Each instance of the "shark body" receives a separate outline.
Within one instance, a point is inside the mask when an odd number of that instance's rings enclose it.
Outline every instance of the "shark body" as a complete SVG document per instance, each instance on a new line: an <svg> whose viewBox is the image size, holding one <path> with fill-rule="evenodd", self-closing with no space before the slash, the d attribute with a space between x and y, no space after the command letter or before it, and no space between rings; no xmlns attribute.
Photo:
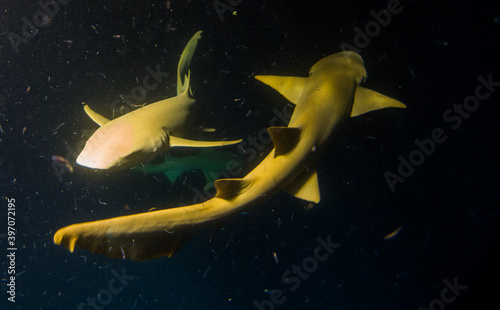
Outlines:
<svg viewBox="0 0 500 310"><path fill-rule="evenodd" d="M192 108L195 103L194 99L191 95L189 86L190 78L189 67L198 41L201 37L201 31L199 31L191 39L186 46L179 61L177 79L177 96L156 102L137 109L115 119L110 120L96 113L89 106L84 106L84 110L94 122L101 126L88 140L84 148L77 158L78 164L89 168L107 170L124 170L148 162L172 147L210 147L234 144L242 141L196 141L182 138L188 127Z"/></svg>
<svg viewBox="0 0 500 310"><path fill-rule="evenodd" d="M268 130L275 147L260 164L243 178L235 179L221 179L214 182L217 190L215 197L203 203L182 207L67 226L56 232L54 239L55 244L62 244L72 252L76 246L115 258L138 260L144 260L162 256L172 256L195 231L204 225L211 223L216 224L269 198L282 189L303 200L318 203L320 199L316 169L316 162L332 132L349 116L355 116L374 110L390 107L405 108L405 105L396 100L359 86L366 76L363 60L358 54L351 52L341 52L322 59L312 67L307 77L255 76L256 79L274 88L296 106L288 127L270 127Z"/></svg>
<svg viewBox="0 0 500 310"><path fill-rule="evenodd" d="M207 190L213 187L213 184L217 178L219 173L228 170L232 171L239 168L244 162L243 158L232 154L223 149L217 148L202 148L199 154L191 155L182 157L178 157L164 154L163 163L157 164L147 164L143 166L136 166L131 171L135 171L153 174L156 173L162 173L169 179L172 184L183 172L191 170L202 170L206 180L206 184L203 190Z"/></svg>

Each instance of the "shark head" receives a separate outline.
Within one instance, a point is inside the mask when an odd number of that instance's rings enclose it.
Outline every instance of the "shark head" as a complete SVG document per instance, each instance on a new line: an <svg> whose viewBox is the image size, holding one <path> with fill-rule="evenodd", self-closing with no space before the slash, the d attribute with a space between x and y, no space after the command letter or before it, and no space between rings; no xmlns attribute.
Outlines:
<svg viewBox="0 0 500 310"><path fill-rule="evenodd" d="M133 167L143 162L147 162L155 157L164 150L162 147L169 144L164 142L169 138L164 132L157 135L150 134L151 129L142 127L139 131L133 124L126 122L122 122L117 124L108 123L112 126L105 125L98 129L89 139L77 159L78 164L89 168L107 170L121 170ZM154 139L151 137L159 137Z"/></svg>
<svg viewBox="0 0 500 310"><path fill-rule="evenodd" d="M349 74L353 76L358 84L362 83L367 77L367 73L365 69L363 60L360 55L354 52L348 51L344 51L326 57L317 62L309 71L309 76L312 76L314 74L319 74L323 73L330 74L332 68Z"/></svg>

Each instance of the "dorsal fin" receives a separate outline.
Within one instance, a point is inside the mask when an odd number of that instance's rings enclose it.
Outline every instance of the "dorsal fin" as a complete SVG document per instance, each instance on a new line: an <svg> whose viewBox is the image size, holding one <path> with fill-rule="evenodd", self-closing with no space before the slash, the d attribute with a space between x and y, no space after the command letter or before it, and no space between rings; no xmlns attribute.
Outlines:
<svg viewBox="0 0 500 310"><path fill-rule="evenodd" d="M301 129L294 127L269 127L267 130L273 142L275 150L275 157L282 155L288 152L294 148L298 142L300 137Z"/></svg>
<svg viewBox="0 0 500 310"><path fill-rule="evenodd" d="M369 89L358 86L356 90L355 95L353 106L351 113L351 117L355 117L368 112L380 109L392 107L399 108L406 108L406 105L396 100Z"/></svg>
<svg viewBox="0 0 500 310"><path fill-rule="evenodd" d="M318 178L317 174L316 169L313 170L305 171L297 177L289 184L284 188L286 192L298 198L303 200L312 202L316 204L320 202L320 196Z"/></svg>
<svg viewBox="0 0 500 310"><path fill-rule="evenodd" d="M298 77L274 76L270 75L256 75L254 78L270 86L276 90L292 103L297 104L298 101L309 78Z"/></svg>
<svg viewBox="0 0 500 310"><path fill-rule="evenodd" d="M84 110L89 117L96 123L100 126L102 126L108 122L110 121L110 120L97 113L91 109L88 105L84 105Z"/></svg>
<svg viewBox="0 0 500 310"><path fill-rule="evenodd" d="M217 191L215 197L217 198L221 198L226 200L230 200L235 197L244 193L250 188L251 182L247 180L238 178L232 179L219 179L214 182L214 185Z"/></svg>

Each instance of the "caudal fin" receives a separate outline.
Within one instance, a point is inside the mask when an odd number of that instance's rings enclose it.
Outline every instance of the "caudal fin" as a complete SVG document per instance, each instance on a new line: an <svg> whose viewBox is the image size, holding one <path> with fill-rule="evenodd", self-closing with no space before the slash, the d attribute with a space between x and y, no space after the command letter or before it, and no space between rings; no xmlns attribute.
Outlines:
<svg viewBox="0 0 500 310"><path fill-rule="evenodd" d="M191 236L195 230L193 226L187 226L174 231L164 230L137 231L130 227L132 231L113 232L114 228L119 227L109 222L120 218L72 225L58 230L54 236L54 243L63 245L72 253L76 246L96 254L103 254L111 258L120 259L128 259L138 261L146 260L164 256L171 257ZM112 232L105 232L109 229Z"/></svg>
<svg viewBox="0 0 500 310"><path fill-rule="evenodd" d="M56 232L53 239L55 244L62 244L72 253L76 246L97 254L103 254L111 258L136 260L138 261L152 259L164 256L172 257L182 245L200 228L221 218L213 214L205 214L203 205L192 205L194 206L183 207L119 217L98 221L76 224L65 227Z"/></svg>
<svg viewBox="0 0 500 310"><path fill-rule="evenodd" d="M201 37L202 31L198 31L190 40L183 51L180 58L178 66L177 81L177 94L178 96L182 94L187 90L189 86L190 72L189 70L192 59L197 46L198 41Z"/></svg>

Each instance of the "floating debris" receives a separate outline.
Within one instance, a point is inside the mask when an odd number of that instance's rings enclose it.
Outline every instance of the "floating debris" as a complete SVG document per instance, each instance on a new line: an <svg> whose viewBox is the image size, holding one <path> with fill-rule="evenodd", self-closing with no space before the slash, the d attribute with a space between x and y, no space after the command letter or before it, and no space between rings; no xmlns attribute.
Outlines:
<svg viewBox="0 0 500 310"><path fill-rule="evenodd" d="M204 271L203 278L205 278L209 271L210 271L211 267L210 266Z"/></svg>
<svg viewBox="0 0 500 310"><path fill-rule="evenodd" d="M65 126L65 122L62 123L56 127L56 128L51 131L55 132L58 131L64 124Z"/></svg>
<svg viewBox="0 0 500 310"><path fill-rule="evenodd" d="M62 165L67 168L67 170L71 173L75 172L72 166L64 157L57 155L53 155L52 157L52 161L58 164Z"/></svg>
<svg viewBox="0 0 500 310"><path fill-rule="evenodd" d="M311 202L306 206L303 208L307 211L308 211L312 209L316 204L312 202Z"/></svg>
<svg viewBox="0 0 500 310"><path fill-rule="evenodd" d="M388 240L393 238L398 235L398 234L401 230L403 226L402 224L401 226L396 229L392 232L384 237L384 240Z"/></svg>
<svg viewBox="0 0 500 310"><path fill-rule="evenodd" d="M416 78L415 74L411 67L408 65L407 67L409 71L413 78Z"/></svg>
<svg viewBox="0 0 500 310"><path fill-rule="evenodd" d="M271 253L273 254L274 259L277 265L278 263L279 265L277 253L275 252Z"/></svg>

